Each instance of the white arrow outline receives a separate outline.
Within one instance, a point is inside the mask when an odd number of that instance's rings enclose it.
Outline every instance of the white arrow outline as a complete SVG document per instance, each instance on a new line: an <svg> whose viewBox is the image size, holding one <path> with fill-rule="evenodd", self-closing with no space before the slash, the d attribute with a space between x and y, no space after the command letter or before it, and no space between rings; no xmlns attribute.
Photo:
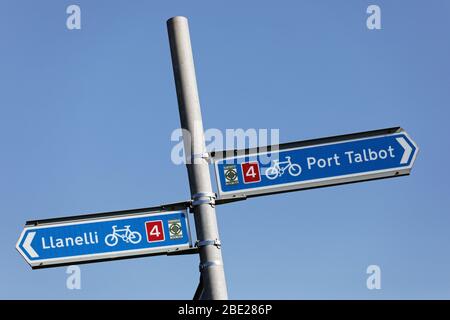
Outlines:
<svg viewBox="0 0 450 320"><path fill-rule="evenodd" d="M404 149L405 150L401 159L400 164L404 164L407 163L412 151L412 149L411 147L406 141L403 137L400 137L396 138L397 141Z"/></svg>
<svg viewBox="0 0 450 320"><path fill-rule="evenodd" d="M29 232L26 237L24 242L22 246L25 251L33 258L36 258L40 256L36 253L36 252L31 246L31 242L32 242L35 236L36 232Z"/></svg>

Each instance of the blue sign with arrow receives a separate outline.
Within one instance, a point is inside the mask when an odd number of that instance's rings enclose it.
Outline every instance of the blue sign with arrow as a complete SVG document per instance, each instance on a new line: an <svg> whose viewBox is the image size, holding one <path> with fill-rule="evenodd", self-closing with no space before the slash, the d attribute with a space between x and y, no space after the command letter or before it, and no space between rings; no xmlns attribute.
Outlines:
<svg viewBox="0 0 450 320"><path fill-rule="evenodd" d="M190 231L186 211L174 211L170 212L159 212L132 214L117 216L111 216L79 219L74 221L51 222L25 227L15 247L33 268L57 265L80 263L91 261L107 260L169 252L191 247Z"/></svg>
<svg viewBox="0 0 450 320"><path fill-rule="evenodd" d="M418 147L405 131L399 128L394 132L380 130L371 132L293 143L286 145L281 145L279 149L263 152L249 150L240 154L222 158L214 158L214 163L219 196L225 198L245 197L310 188L405 175L409 174L418 152Z"/></svg>

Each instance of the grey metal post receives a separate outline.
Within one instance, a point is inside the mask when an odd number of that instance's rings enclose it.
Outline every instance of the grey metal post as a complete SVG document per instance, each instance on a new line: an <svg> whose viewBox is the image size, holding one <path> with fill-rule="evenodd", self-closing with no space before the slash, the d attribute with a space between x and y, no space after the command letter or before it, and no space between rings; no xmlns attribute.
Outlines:
<svg viewBox="0 0 450 320"><path fill-rule="evenodd" d="M210 174L204 138L204 133L196 80L194 64L189 32L188 21L185 17L177 16L168 20L167 24L178 103L186 157L186 164L188 173L191 195L193 202L195 223L200 257L200 270L204 288L202 299L224 300L228 298L222 257L214 203L215 195L212 190Z"/></svg>

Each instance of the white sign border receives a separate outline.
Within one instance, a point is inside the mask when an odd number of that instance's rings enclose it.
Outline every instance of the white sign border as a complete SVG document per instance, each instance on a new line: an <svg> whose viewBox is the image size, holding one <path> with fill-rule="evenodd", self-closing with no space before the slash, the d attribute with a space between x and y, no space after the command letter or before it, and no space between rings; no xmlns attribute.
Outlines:
<svg viewBox="0 0 450 320"><path fill-rule="evenodd" d="M76 262L80 263L98 260L112 260L130 256L129 258L149 255L153 253L161 253L173 251L180 249L192 248L192 243L191 232L189 222L189 217L186 209L178 210L159 212L158 211L129 214L125 213L119 216L109 217L101 217L89 220L89 218L69 221L67 222L58 222L45 224L34 226L25 226L16 244L16 249L31 267L41 267L49 265L64 264L64 265ZM77 225L105 221L121 220L125 218L138 218L154 216L168 215L181 212L184 213L188 234L188 242L183 244L163 246L152 248L127 250L105 253L99 253L76 256L57 258L34 260L30 260L26 254L22 249L20 245L26 232L32 230L40 230L57 226ZM135 252L140 252L137 254L132 254Z"/></svg>
<svg viewBox="0 0 450 320"><path fill-rule="evenodd" d="M284 192L333 185L376 179L409 174L419 152L419 148L412 138L403 130L393 133L377 135L369 137L331 142L301 147L294 147L286 149L281 149L274 151L267 151L243 155L226 157L214 161L214 167L216 183L220 199L229 199L243 197L251 195L262 195L280 192ZM223 163L227 160L256 156L271 153L278 153L293 150L297 150L329 145L335 145L341 143L345 143L371 139L395 136L398 135L404 135L412 144L416 149L408 166L404 166L380 170L331 177L309 180L302 182L293 182L269 186L249 188L244 190L232 191L222 191L221 184L219 179L218 166L219 162ZM267 192L260 192L260 190L267 190ZM333 184L328 182L333 180Z"/></svg>

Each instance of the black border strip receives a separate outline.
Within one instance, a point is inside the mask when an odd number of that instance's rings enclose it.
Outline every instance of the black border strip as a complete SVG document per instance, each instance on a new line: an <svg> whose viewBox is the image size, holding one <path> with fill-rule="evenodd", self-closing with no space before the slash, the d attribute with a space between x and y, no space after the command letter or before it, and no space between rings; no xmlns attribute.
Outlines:
<svg viewBox="0 0 450 320"><path fill-rule="evenodd" d="M270 145L268 146L252 148L217 151L210 152L210 156L214 162L228 157L247 155L250 155L261 152L270 152L273 147L275 151L288 149L329 143L371 137L385 135L405 131L399 126L362 132L348 134L319 138L307 140L291 142L279 144L279 146L274 146Z"/></svg>
<svg viewBox="0 0 450 320"><path fill-rule="evenodd" d="M197 254L198 252L198 248L194 247L192 248L183 249L179 250L175 250L164 252L151 253L139 255L127 256L108 258L80 261L76 261L54 264L43 265L37 266L31 266L32 270L45 269L68 266L73 265L79 265L95 263L102 262L107 262L132 259L149 257L154 256L159 256L163 255L172 256L182 255Z"/></svg>
<svg viewBox="0 0 450 320"><path fill-rule="evenodd" d="M43 224L60 223L67 222L90 219L99 218L104 218L137 214L151 213L154 212L156 213L186 209L190 207L190 201L183 201L185 202L180 202L158 206L152 207L133 209L108 212L86 214L71 216L55 218L44 219L36 220L31 220L27 221L25 226L37 226Z"/></svg>

